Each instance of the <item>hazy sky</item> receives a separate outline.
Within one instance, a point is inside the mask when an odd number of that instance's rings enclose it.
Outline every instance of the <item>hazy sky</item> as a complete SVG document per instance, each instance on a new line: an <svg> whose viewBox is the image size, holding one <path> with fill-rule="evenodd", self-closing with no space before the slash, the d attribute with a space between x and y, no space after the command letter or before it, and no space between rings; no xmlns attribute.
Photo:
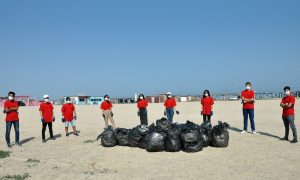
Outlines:
<svg viewBox="0 0 300 180"><path fill-rule="evenodd" d="M13 90L19 95L30 95L37 98L46 93L53 97L83 93L90 95L100 95L109 94L113 97L131 96L135 93L155 94L170 91L177 94L200 94L205 88L215 92L237 92L243 89L246 81L253 81L253 87L258 91L281 91L284 85L289 85L294 89L300 89L300 0L222 0L218 1L184 0L135 0L104 1L98 0L75 0L21 1L0 1L0 60L1 64L0 79L0 96L5 96L9 90Z"/></svg>

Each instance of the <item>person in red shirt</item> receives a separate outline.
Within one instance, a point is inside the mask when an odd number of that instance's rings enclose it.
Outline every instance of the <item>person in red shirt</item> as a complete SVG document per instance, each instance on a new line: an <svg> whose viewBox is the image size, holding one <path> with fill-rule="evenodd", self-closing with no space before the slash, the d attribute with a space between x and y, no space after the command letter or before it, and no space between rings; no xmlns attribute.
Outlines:
<svg viewBox="0 0 300 180"><path fill-rule="evenodd" d="M40 105L39 109L41 118L42 126L42 142L44 143L46 142L45 137L45 133L47 125L48 126L51 140L55 140L54 136L53 135L52 122L55 122L54 111L53 113L54 108L49 99L49 97L48 95L44 95L44 102L40 104Z"/></svg>
<svg viewBox="0 0 300 180"><path fill-rule="evenodd" d="M8 93L8 99L4 104L4 111L6 114L6 120L5 118L6 124L6 134L5 136L7 144L7 147L10 148L12 147L10 141L10 133L12 125L14 126L15 134L15 142L18 146L22 146L21 145L19 142L19 135L20 137L19 128L19 120L18 111L19 107L18 102L14 100L15 96L15 93L11 91L11 92Z"/></svg>
<svg viewBox="0 0 300 180"><path fill-rule="evenodd" d="M252 90L251 89L251 84L252 83L248 82L246 83L245 84L246 88L243 92L242 90L241 96L243 107L244 126L242 133L241 131L242 134L246 132L247 132L248 126L248 118L249 116L251 125L252 133L252 134L256 134L255 128L254 113L255 94L256 93Z"/></svg>
<svg viewBox="0 0 300 180"><path fill-rule="evenodd" d="M71 127L72 125L74 135L78 136L78 133L76 129L76 119L77 121L75 106L72 104L70 96L66 98L66 103L63 105L61 110L63 118L62 119L63 124L64 122L66 135L67 137L69 136L68 132L68 128L71 123Z"/></svg>
<svg viewBox="0 0 300 180"><path fill-rule="evenodd" d="M175 111L178 116L180 111L176 110L176 106L177 106L175 98L173 97L171 92L166 93L167 99L164 103L165 108L164 115L168 117L167 118L170 124L173 124L173 120L174 112Z"/></svg>
<svg viewBox="0 0 300 180"><path fill-rule="evenodd" d="M203 122L209 121L210 123L211 121L211 117L213 114L213 106L214 102L213 98L212 98L210 93L209 90L205 90L203 94L203 98L201 100L202 109L201 114L203 117Z"/></svg>
<svg viewBox="0 0 300 180"><path fill-rule="evenodd" d="M291 89L289 86L285 86L287 87L284 87L285 97L284 96L280 104L283 110L282 117L285 128L285 135L282 139L281 137L280 140L284 140L288 141L289 131L289 125L291 128L293 133L293 137L294 139L290 142L293 143L297 143L297 132L294 120L295 120L295 113L294 108L295 102L295 98L291 93Z"/></svg>
<svg viewBox="0 0 300 180"><path fill-rule="evenodd" d="M114 122L112 109L113 105L112 104L109 96L107 95L105 95L104 98L104 100L101 105L100 108L102 111L102 115L104 119L105 123L105 129L109 128L108 127L108 120L110 120L110 122L111 122L114 129L116 128L115 122Z"/></svg>
<svg viewBox="0 0 300 180"><path fill-rule="evenodd" d="M146 125L147 127L148 123L147 110L148 103L143 94L140 94L139 96L137 105L138 109L138 113L137 113L140 118L141 125Z"/></svg>

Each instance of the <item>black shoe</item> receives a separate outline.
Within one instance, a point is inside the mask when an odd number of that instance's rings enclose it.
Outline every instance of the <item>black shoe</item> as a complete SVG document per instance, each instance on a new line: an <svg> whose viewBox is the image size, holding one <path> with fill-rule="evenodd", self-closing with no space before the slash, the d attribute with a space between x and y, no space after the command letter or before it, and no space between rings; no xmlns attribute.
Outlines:
<svg viewBox="0 0 300 180"><path fill-rule="evenodd" d="M46 143L46 140L42 140L42 143Z"/></svg>
<svg viewBox="0 0 300 180"><path fill-rule="evenodd" d="M57 140L53 137L49 139L53 140Z"/></svg>
<svg viewBox="0 0 300 180"><path fill-rule="evenodd" d="M75 137L76 136L79 136L78 132L74 132Z"/></svg>
<svg viewBox="0 0 300 180"><path fill-rule="evenodd" d="M66 136L69 137L69 134L67 132Z"/></svg>
<svg viewBox="0 0 300 180"><path fill-rule="evenodd" d="M294 139L290 142L293 143L297 143L298 142L297 139Z"/></svg>
<svg viewBox="0 0 300 180"><path fill-rule="evenodd" d="M7 148L12 148L12 145L11 144L7 144Z"/></svg>
<svg viewBox="0 0 300 180"><path fill-rule="evenodd" d="M284 141L288 141L288 138L284 137L283 137L278 140Z"/></svg>

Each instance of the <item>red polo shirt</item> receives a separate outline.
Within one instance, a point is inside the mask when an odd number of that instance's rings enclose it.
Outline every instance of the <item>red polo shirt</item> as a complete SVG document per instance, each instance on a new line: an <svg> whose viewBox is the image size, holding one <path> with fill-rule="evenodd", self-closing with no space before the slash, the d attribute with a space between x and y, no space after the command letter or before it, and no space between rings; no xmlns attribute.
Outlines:
<svg viewBox="0 0 300 180"><path fill-rule="evenodd" d="M100 108L103 110L110 110L113 106L111 102L104 101L104 103L103 101Z"/></svg>
<svg viewBox="0 0 300 180"><path fill-rule="evenodd" d="M139 100L137 104L137 107L140 109L145 108L149 105L148 104L147 100L143 99L141 100Z"/></svg>
<svg viewBox="0 0 300 180"><path fill-rule="evenodd" d="M255 92L252 90L244 90L243 92L242 90L241 97L243 97L247 99L251 99L253 98L254 100L255 96ZM243 105L243 109L254 109L254 102L250 103L244 103Z"/></svg>
<svg viewBox="0 0 300 180"><path fill-rule="evenodd" d="M176 106L176 102L175 98L169 98L171 99L167 99L164 104L165 107L168 108L174 108Z"/></svg>
<svg viewBox="0 0 300 180"><path fill-rule="evenodd" d="M61 110L64 117L65 121L72 121L74 119L74 115L75 107L72 103L67 103L63 105Z"/></svg>
<svg viewBox="0 0 300 180"><path fill-rule="evenodd" d="M47 103L43 102L44 103L40 104L39 112L40 110L42 113L42 117L44 118L45 122L52 122L53 120L53 110L54 108L52 104L51 103Z"/></svg>
<svg viewBox="0 0 300 180"><path fill-rule="evenodd" d="M214 103L214 101L212 97L204 97L204 99L203 97L201 101L202 107L202 111L203 115L210 115L212 110L212 106Z"/></svg>
<svg viewBox="0 0 300 180"><path fill-rule="evenodd" d="M8 122L18 121L19 120L18 113L17 111L14 111L6 113L6 117L5 121ZM4 104L4 109L9 108L7 109L11 108L15 108L18 107L18 102L16 101L11 101L7 100Z"/></svg>
<svg viewBox="0 0 300 180"><path fill-rule="evenodd" d="M288 106L287 108L283 108L283 112L282 114L284 117L291 116L295 115L294 109L295 101L295 97L291 95L289 96L287 96L283 97L282 101L280 102L285 104L289 103L288 104L290 103L294 105L290 108Z"/></svg>

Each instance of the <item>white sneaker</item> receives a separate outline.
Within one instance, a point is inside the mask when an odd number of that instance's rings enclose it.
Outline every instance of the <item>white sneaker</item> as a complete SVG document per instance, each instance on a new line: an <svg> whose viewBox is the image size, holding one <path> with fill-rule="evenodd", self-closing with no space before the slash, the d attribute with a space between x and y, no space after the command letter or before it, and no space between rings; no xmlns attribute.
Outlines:
<svg viewBox="0 0 300 180"><path fill-rule="evenodd" d="M242 130L244 131L240 132L242 134L246 133L248 131Z"/></svg>
<svg viewBox="0 0 300 180"><path fill-rule="evenodd" d="M253 136L254 135L257 134L256 131L252 131Z"/></svg>

